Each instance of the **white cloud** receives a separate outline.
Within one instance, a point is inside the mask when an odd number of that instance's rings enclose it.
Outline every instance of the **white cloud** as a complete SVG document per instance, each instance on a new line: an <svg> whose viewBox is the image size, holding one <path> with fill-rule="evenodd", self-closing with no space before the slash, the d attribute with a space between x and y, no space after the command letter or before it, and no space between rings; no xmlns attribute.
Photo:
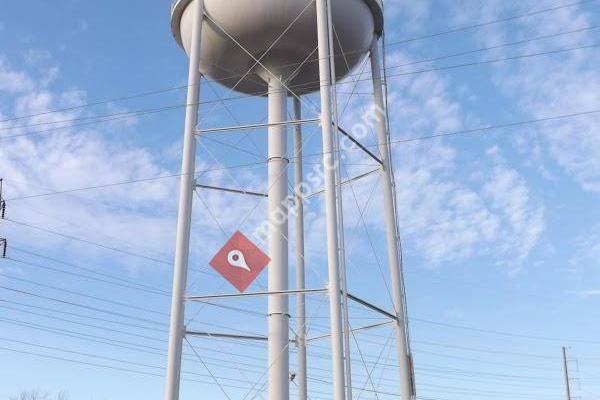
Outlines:
<svg viewBox="0 0 600 400"><path fill-rule="evenodd" d="M526 181L499 154L478 165L478 157L465 161L455 148L438 139L395 147L400 217L408 248L432 264L450 263L473 256L491 255L502 261L511 253L511 264L522 263L539 239L544 226L542 205L531 193ZM105 137L101 128L66 127L64 131L38 137L25 137L9 142L0 149L0 164L11 184L12 195L75 187L82 187L177 173L163 166L161 155ZM118 247L150 249L152 254L170 257L176 209L177 178L87 192L51 198L53 206L50 212L46 209L47 199L32 200L14 205L13 216L46 226ZM459 130L471 118L451 96L448 82L437 74L425 74L394 81L392 95L394 134L396 138L419 136L426 132ZM11 107L18 114L38 113L85 101L85 93L76 89L61 95L35 83L29 74L12 70L3 64L4 70L26 82L16 94ZM214 192L201 192L202 197L226 231L232 231L250 213L246 226L256 225L265 216L264 203L251 213L256 203ZM262 175L249 171L237 171L232 175L225 172L202 177L208 183L217 184L225 182L261 191ZM205 209L204 214L194 221L196 230L202 231L202 248L215 248L222 239L220 228ZM316 201L307 224L309 248L320 249L324 242L322 203ZM34 116L28 123L46 123L93 115L86 110ZM346 192L347 227L354 226L360 218ZM371 191L371 180L367 185L354 185L358 197L363 203ZM376 230L382 227L381 214L377 212L372 225ZM394 61L411 61L404 53L390 55ZM367 167L352 167L349 173L364 172ZM375 198L371 209L380 210L381 201ZM464 173L470 169L482 171L480 175ZM56 244L56 239L39 245L47 247ZM311 256L322 257L317 249Z"/></svg>
<svg viewBox="0 0 600 400"><path fill-rule="evenodd" d="M23 92L32 89L34 85L32 80L23 73L14 70L10 68L5 58L0 55L0 94L3 92L14 93Z"/></svg>
<svg viewBox="0 0 600 400"><path fill-rule="evenodd" d="M492 256L497 263L507 264L517 268L524 262L539 240L544 229L544 212L541 202L533 197L524 178L503 161L478 166L483 172L462 180L459 174L448 174L442 169L426 165L414 166L400 166L396 176L398 183L401 224L404 228L405 240L414 247L431 263L437 264L457 261L476 256ZM435 159L435 153L429 154L423 156Z"/></svg>
<svg viewBox="0 0 600 400"><path fill-rule="evenodd" d="M597 224L591 228L583 230L584 231L572 240L572 244L575 249L574 254L571 258L569 263L575 272L583 274L587 271L600 271L600 225Z"/></svg>
<svg viewBox="0 0 600 400"><path fill-rule="evenodd" d="M144 148L106 134L102 125L79 128L72 122L60 122L62 129L52 132L22 136L16 139L2 140L0 147L0 171L5 181L5 196L9 198L58 190L98 185L174 174L163 166L163 159ZM172 235L178 179L165 179L67 195L44 197L37 199L9 201L8 217L114 247L134 248L152 254L169 254L172 243L167 241ZM19 115L40 114L36 116L2 124L2 136L30 133L56 126L56 122L92 116L91 112L80 109L71 111L46 113L52 109L68 107L86 102L86 95L82 90L74 89L60 93L50 90L43 74L36 81L29 72L12 69L4 59L0 59L0 90L4 90L4 102L0 104L5 114ZM11 228L13 243L21 242L45 250L68 247L66 254L100 255L100 250L30 230L18 229L7 223L6 228ZM128 123L120 125L124 131L135 134L134 127ZM34 72L40 59L33 57L29 66ZM18 127L45 123L36 127Z"/></svg>
<svg viewBox="0 0 600 400"><path fill-rule="evenodd" d="M574 294L584 298L599 296L600 296L600 289L596 290L579 290L567 291L568 294Z"/></svg>
<svg viewBox="0 0 600 400"><path fill-rule="evenodd" d="M541 239L545 224L543 203L531 190L527 181L503 156L500 148L492 147L486 152L474 146L467 153L440 139L394 145L400 224L406 248L410 253L425 260L428 265L445 265L484 255L493 263L505 264L517 271ZM459 130L476 122L453 97L450 81L438 74L430 73L395 79L391 82L391 113L394 139L413 138L436 132L450 132ZM384 226L380 210L381 201L378 188L373 202L372 225L380 229ZM347 227L353 226L358 217L352 196L347 193L344 200L347 207ZM405 53L397 52L390 55L390 65L402 64L412 61ZM364 199L370 194L371 183L354 184L359 199ZM352 117L343 123L348 127L365 111L355 104ZM365 171L365 167L355 167L351 176ZM351 161L365 161L364 157L356 156Z"/></svg>
<svg viewBox="0 0 600 400"><path fill-rule="evenodd" d="M592 48L494 65L494 81L510 101L515 101L520 111L535 119L594 110L600 108L600 73L597 67L600 63L600 52ZM550 172L552 165L558 166L569 175L586 191L600 192L600 138L596 133L600 128L600 117L596 114L539 124L524 131L526 135L518 139L518 147L533 156L532 160L539 163L538 169L544 177L553 178L554 174ZM555 11L517 20L511 24L496 24L484 30L476 37L483 45L499 44L507 39L515 40L575 30L593 25L593 19L584 4L560 9ZM545 40L535 41L516 47L499 49L494 52L500 56L532 53L588 45L594 42L594 31L582 31ZM487 6L481 9L473 7L468 15L474 20L487 20L522 13L536 8L533 2L510 3L496 0L487 2Z"/></svg>
<svg viewBox="0 0 600 400"><path fill-rule="evenodd" d="M429 0L412 1L408 0L388 0L385 5L386 18L394 20L394 21L401 20L402 24L395 29L394 32L401 32L405 34L413 34L421 32L426 24L424 23L431 14L431 1Z"/></svg>

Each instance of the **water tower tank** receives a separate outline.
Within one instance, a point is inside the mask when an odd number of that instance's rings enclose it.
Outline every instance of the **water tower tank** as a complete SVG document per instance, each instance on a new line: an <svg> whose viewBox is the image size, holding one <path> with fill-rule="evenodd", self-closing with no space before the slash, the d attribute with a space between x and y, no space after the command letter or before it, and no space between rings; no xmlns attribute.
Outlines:
<svg viewBox="0 0 600 400"><path fill-rule="evenodd" d="M299 95L315 91L319 86L317 43L316 12L313 0L204 0L206 13L219 27L205 19L203 27L200 69L202 73L226 86L247 94L265 95L268 87L260 75L264 76L264 69L259 66L238 82L256 62L219 28L220 27L239 42L254 57L261 60L262 64L288 81L287 86ZM383 28L383 14L380 0L332 0L332 6L337 78L340 79L349 73L363 58L368 51L375 36L380 34ZM174 37L189 55L193 25L193 7L196 0L175 0L172 7L171 23Z"/></svg>

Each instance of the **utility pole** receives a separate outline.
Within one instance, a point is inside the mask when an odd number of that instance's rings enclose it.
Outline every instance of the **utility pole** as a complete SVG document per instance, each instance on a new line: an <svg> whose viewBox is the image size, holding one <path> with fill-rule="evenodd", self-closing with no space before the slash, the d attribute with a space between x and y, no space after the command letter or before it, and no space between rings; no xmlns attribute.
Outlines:
<svg viewBox="0 0 600 400"><path fill-rule="evenodd" d="M5 218L5 213L6 203L4 199L3 198L3 180L4 179L0 178L0 220ZM7 239L5 238L0 238L0 258L6 258L7 248Z"/></svg>
<svg viewBox="0 0 600 400"><path fill-rule="evenodd" d="M563 359L564 377L565 381L566 393L566 400L571 400L571 396L570 381L568 367L568 361L566 347L562 347Z"/></svg>
<svg viewBox="0 0 600 400"><path fill-rule="evenodd" d="M5 218L6 202L3 197L3 178L0 178L0 219L4 219Z"/></svg>

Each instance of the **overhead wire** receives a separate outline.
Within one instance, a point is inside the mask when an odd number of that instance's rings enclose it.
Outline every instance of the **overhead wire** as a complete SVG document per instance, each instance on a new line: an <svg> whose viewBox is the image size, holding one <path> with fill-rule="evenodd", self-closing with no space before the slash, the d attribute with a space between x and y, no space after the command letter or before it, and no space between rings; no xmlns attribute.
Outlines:
<svg viewBox="0 0 600 400"><path fill-rule="evenodd" d="M452 70L480 65L484 65L529 58L556 54L599 47L600 43L593 44L526 54L500 58L432 68L398 73L388 74L388 77L400 77L425 73ZM75 127L86 126L140 116L151 115L162 112L186 107L187 103L182 105L172 106L134 111L127 113L119 113L107 114L96 117L97 121L89 121L41 130L10 135L0 136L0 140L5 139L12 139L25 136L43 134L41 133L57 132L66 129ZM307 85L318 83L318 81L300 84L290 85L289 89L301 89ZM215 101L206 101L205 104L216 103L223 103L223 98ZM360 78L360 74L358 74L359 79L354 82L361 82L368 81L370 78ZM338 82L337 85L346 85L353 82ZM266 92L255 93L254 96L260 96L265 94ZM234 100L242 98L248 98L239 96L231 98ZM74 119L70 122L76 122L78 119ZM415 63L426 62L426 60ZM348 77L353 77L351 73ZM57 122L47 122L50 124ZM396 67L387 67L391 69ZM14 129L9 127L5 129Z"/></svg>
<svg viewBox="0 0 600 400"><path fill-rule="evenodd" d="M162 293L170 295L170 290L147 284L141 283L137 280L123 278L122 274L118 275L105 273L98 271L99 267L94 268L80 265L72 262L69 262L28 250L22 248L13 244L10 247L11 251L15 251L48 261L59 264L95 275L133 286L148 290L150 292ZM69 270L64 272L70 272Z"/></svg>
<svg viewBox="0 0 600 400"><path fill-rule="evenodd" d="M409 143L439 138L473 134L474 133L481 133L508 128L573 118L596 114L600 113L600 108L572 113L555 115L495 125L491 125L449 132L440 132L427 135L409 138L393 140L389 143L396 144ZM61 190L52 192L7 198L6 201L12 201L51 196L118 186L169 178L180 177L180 173L167 176L161 176L117 182L91 186ZM264 165L265 163L262 162L258 163L250 163L226 168L231 169L244 168L249 166ZM316 152L307 155L304 157L312 157L321 155L325 152ZM208 169L206 172L217 171L224 168ZM379 144L364 145L367 147L375 148Z"/></svg>
<svg viewBox="0 0 600 400"><path fill-rule="evenodd" d="M555 6L532 11L503 18L471 24L438 32L395 41L388 43L388 47L396 46L402 44L429 39L492 25L513 21L563 9L596 2L598 0L584 0ZM130 95L121 96L103 100L99 100L64 108L51 110L25 115L16 116L0 120L0 123L8 122L47 115L49 114L69 111L117 102L129 100L161 94L179 90L187 89L189 85L180 85L171 87L142 92Z"/></svg>

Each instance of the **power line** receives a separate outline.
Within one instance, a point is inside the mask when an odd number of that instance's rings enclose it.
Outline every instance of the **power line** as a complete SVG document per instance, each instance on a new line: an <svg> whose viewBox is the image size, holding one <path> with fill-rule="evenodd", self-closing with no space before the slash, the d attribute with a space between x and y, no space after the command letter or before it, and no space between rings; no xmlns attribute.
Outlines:
<svg viewBox="0 0 600 400"><path fill-rule="evenodd" d="M0 276L48 288L61 291L72 294L125 307L133 308L141 311L158 313L157 311L139 307L124 303L114 301L67 290L53 286L44 284L21 278L15 277L5 274L0 274ZM491 352L505 354L511 354L526 355L522 353L517 353L501 352L493 350L458 347L459 348L472 351L485 352ZM229 306L223 306L223 307L236 311L255 314L262 316L262 313L256 313L251 310L242 309ZM420 342L416 341L415 343L421 343L430 345L434 345L442 347L450 347L457 348L457 347L437 343L425 342ZM503 334L520 337L523 335L518 334L514 334L507 332L503 332ZM438 325L448 325L432 321L427 321L427 322ZM526 354L528 356L542 357L547 358L547 356ZM145 322L156 323L156 321L144 319L141 320ZM472 330L488 332L490 331L473 328ZM366 333L368 334L364 334L377 337L379 335ZM18 292L26 294L31 294L26 292L18 291ZM9 288L0 287L7 290L13 290ZM209 304L217 306L222 306L212 303ZM52 299L55 301L62 301L59 299ZM460 326L461 330L467 327ZM102 312L107 312L104 310L99 310ZM166 313L160 313L162 315L166 315ZM71 301L69 304L74 305ZM423 322L427 320L419 320ZM81 306L79 303L77 306ZM119 316L123 316L121 313ZM98 309L93 310L98 311ZM492 331L494 333L498 332Z"/></svg>
<svg viewBox="0 0 600 400"><path fill-rule="evenodd" d="M211 363L207 362L206 364L222 368L226 368L231 369L236 367L229 364L221 364ZM242 363L242 365L248 366L252 368L261 368L260 366L253 364ZM23 323L24 326L31 325L35 327L40 327L40 325ZM221 358L213 358L207 357L207 359L221 361ZM58 331L63 331L68 333L73 331L71 331L60 329L55 330ZM10 320L5 320L0 317L0 321L7 322L11 323ZM224 352L232 355L242 357L242 355L237 354ZM98 336L83 334L82 335L91 337L93 338ZM146 351L133 348L128 348L137 351ZM21 325L21 321L16 320L17 325ZM145 346L141 346L145 348L153 349L153 347ZM212 351L222 354L222 352L213 350ZM126 343L128 342L117 341L115 342L122 343ZM0 338L0 340L5 340L10 341L10 339L4 339ZM161 352L157 353L151 353L154 354L164 354ZM255 357L248 357L255 360ZM122 347L124 346L117 345L117 347ZM109 344L111 343L102 342L102 343ZM97 355L88 355L94 357ZM64 351L70 352L70 350L66 350ZM52 332L56 329L51 329ZM113 343L113 340L109 341ZM321 369L319 369L325 371L327 370ZM208 348L203 348L206 350Z"/></svg>
<svg viewBox="0 0 600 400"><path fill-rule="evenodd" d="M514 46L541 40L558 37L575 33L580 33L586 31L594 30L599 28L599 25L593 25L572 30L537 36L532 38L509 42L502 43L477 49L469 50L456 53L453 53L435 57L413 61L397 65L385 69L387 70L394 69L414 65L458 57L501 48Z"/></svg>
<svg viewBox="0 0 600 400"><path fill-rule="evenodd" d="M386 71L407 66L442 60L496 49L500 48L513 46L556 37L598 29L599 25L594 25L557 33L542 35L535 37L512 42L508 42L486 47L419 60L388 67L385 67ZM92 120L114 117L130 117L142 115L149 113L168 111L184 108L189 104L177 104L175 105L144 109L133 111L129 111L73 118L64 120L40 122L24 125L0 127L0 131L22 129L41 126L62 124L81 121ZM245 98L245 96L231 96L227 99L209 100L203 101L198 104L202 105L210 104L220 102L236 100ZM351 74L347 77L362 76L364 72L355 74ZM70 127L68 126L54 128L57 129L64 129ZM22 119L28 117L18 117L14 119ZM6 122L11 120L5 120L0 122ZM174 89L179 89L183 87L178 87Z"/></svg>
<svg viewBox="0 0 600 400"><path fill-rule="evenodd" d="M517 20L546 13L560 10L590 3L597 1L598 0L585 0L561 5L543 9L531 11L526 13L511 16L503 18L486 21L460 27L450 29L445 31L424 35L389 43L389 46L396 45L433 38L450 34L493 25Z"/></svg>
<svg viewBox="0 0 600 400"><path fill-rule="evenodd" d="M434 68L391 74L386 75L389 77L399 77L439 71L452 70L468 67L490 64L520 59L556 54L573 51L598 47L599 43L590 45L580 46L570 48L553 50L530 54L526 54L496 59ZM69 125L61 127L56 127L48 129L11 135L1 136L0 140L20 137L58 131L70 128L91 125L118 120L131 118L135 116L139 116L150 115L179 108L187 107L187 105L174 106L143 110L123 114L123 113L108 114L104 116L100 116L97 121L92 121ZM318 83L317 81L288 86L291 89L301 89L306 86ZM367 78L353 80L352 82L345 82L337 83L337 85L354 84L361 81L367 81ZM262 91L259 93L255 93L251 95L240 96L232 98L245 98L255 96L261 96L266 93ZM346 77L351 77L356 76L360 77L361 73L355 75L351 74ZM217 101L222 102L223 98ZM391 69L396 67L387 67ZM217 102L213 100L208 102Z"/></svg>
<svg viewBox="0 0 600 400"><path fill-rule="evenodd" d="M44 299L45 300L50 300L61 303L65 303L69 305L90 309L93 311L105 313L148 323L156 324L157 322L153 320L142 319L135 317L128 316L115 312L79 304L72 302L66 302L60 299L48 297L10 288L0 286L0 288L18 293L24 294ZM421 343L430 344L441 347L459 348L465 350L483 352L492 352L495 354L501 354L525 356L540 358L556 358L543 355L539 355L518 353L514 353L503 351L499 351L487 349L480 349L469 347L461 347L438 343L416 342L417 343ZM160 325L165 326L161 322Z"/></svg>
<svg viewBox="0 0 600 400"><path fill-rule="evenodd" d="M540 358L555 358L550 356L518 353L512 353L504 351L500 351L487 349L481 349L470 347L459 347L460 349L465 350L481 352L492 352L495 354L503 354L525 356ZM12 288L0 287L2 289L14 291L20 293L42 298L46 300L50 300L63 303L62 299L51 298L13 289ZM425 342L420 342L418 341L414 343L420 343L442 347L447 347L456 348L458 347L446 344ZM92 308L92 310L119 316L120 317L124 317L125 315L102 309ZM90 308L86 306L78 303L69 302L67 304L79 307ZM141 319L144 322L155 324L158 323L153 320ZM58 290L60 288L50 287ZM136 320L140 320L139 318L133 318ZM511 366L516 366L513 364L508 364ZM160 325L165 326L162 322ZM450 357L453 358L460 358L458 357ZM107 299L100 299L105 301ZM94 296L93 299L97 299ZM125 316L125 317L129 318L129 316Z"/></svg>
<svg viewBox="0 0 600 400"><path fill-rule="evenodd" d="M164 325L164 323L157 321L125 314L113 311L70 301L58 298L38 294L27 291L0 285L0 289L24 295L67 305L80 308L115 316L122 318L134 320L155 325ZM55 290L62 290L59 288L55 288ZM89 296L85 295L83 296L87 297ZM6 275L1 275L6 277Z"/></svg>
<svg viewBox="0 0 600 400"><path fill-rule="evenodd" d="M416 369L418 370L436 372L436 371L460 375L465 375L469 376L474 375L487 376L497 378L505 378L526 380L541 381L548 381L552 382L557 381L553 378L550 378L546 376L533 376L529 375L507 374L502 374L482 371L476 370L470 370L447 368L441 368L435 365L430 365L421 363L420 365L425 367L417 367Z"/></svg>
<svg viewBox="0 0 600 400"><path fill-rule="evenodd" d="M505 351L474 347L445 344L437 342L425 341L412 341L415 343L430 346L453 349L462 350L472 352L493 354L502 355L509 355L513 356L534 358L545 359L555 359L558 357L541 354L528 353Z"/></svg>
<svg viewBox="0 0 600 400"><path fill-rule="evenodd" d="M138 339L143 339L152 341L156 341L164 343L165 339L160 339L156 337L144 335L138 332L121 330L111 328L104 326L91 324L72 320L65 318L49 315L32 311L26 311L13 307L0 305L1 308L8 310L15 311L60 322L72 324L80 326L118 334L132 336ZM144 328L163 333L167 333L169 331L150 328Z"/></svg>
<svg viewBox="0 0 600 400"><path fill-rule="evenodd" d="M543 367L523 364L507 363L485 360L446 354L424 350L418 349L414 349L414 351L417 355L421 354L425 354L437 357L450 359L455 360L471 362L491 365L502 366L513 368L529 369L534 370L551 371L556 372L556 369L547 368Z"/></svg>
<svg viewBox="0 0 600 400"><path fill-rule="evenodd" d="M154 286L141 283L131 279L127 279L110 274L99 272L94 268L85 267L69 262L68 262L44 255L12 245L10 245L11 251L15 250L22 253L56 263L90 273L96 275L141 288L158 293L162 293L170 295L170 291ZM64 273L69 273L69 271L64 271ZM41 267L39 264L35 266ZM44 267L46 269L50 269L45 267Z"/></svg>
<svg viewBox="0 0 600 400"><path fill-rule="evenodd" d="M458 27L443 31L391 42L387 44L387 47L444 36L450 34L474 29L501 23L508 22L533 16L595 2L596 0L587 0L531 11L526 13L464 26ZM187 89L189 85L180 85L171 87L143 92L102 100L95 101L82 104L75 106L52 110L26 115L22 115L0 120L0 123L10 122L62 112L71 111L110 103L130 100L138 98L152 96L180 90ZM341 55L348 55L352 52L342 52ZM236 78L232 76L224 79ZM218 79L213 82L219 82ZM217 100L212 102L219 102Z"/></svg>
<svg viewBox="0 0 600 400"><path fill-rule="evenodd" d="M388 74L388 77L398 77L416 75L426 73L453 70L469 67L499 63L509 61L557 54L587 49L597 48L600 44L594 42L594 44L578 46L568 48L551 50L535 53L517 55L513 56L480 61L425 69L410 71L399 73ZM343 82L337 83L337 86L369 81L369 78L360 78L350 82ZM311 83L303 83L305 84L291 86L295 88L308 85ZM391 69L395 67L387 67Z"/></svg>
<svg viewBox="0 0 600 400"><path fill-rule="evenodd" d="M57 236L70 240L76 241L108 250L126 255L143 259L165 265L172 265L171 262L142 254L106 245L102 243L92 241L69 235L53 230L41 227L24 222L18 221L8 218L4 219L14 224Z"/></svg>
<svg viewBox="0 0 600 400"><path fill-rule="evenodd" d="M416 142L425 140L462 135L466 135L474 133L481 133L489 131L521 126L528 125L557 120L574 118L589 115L600 113L600 108L591 110L567 114L557 115L502 124L492 125L450 132L440 132L418 137L404 139L400 139L391 141L391 145L398 144ZM182 174L173 174L126 181L63 190L32 195L15 197L5 200L12 201L66 194L77 192L99 189L151 181L176 177L180 177ZM204 173L226 169L235 169L258 165L264 165L264 162L259 162L230 167L216 168L195 172L198 173ZM323 152L306 154L305 157L313 157L323 155ZM374 148L380 146L377 144L364 146Z"/></svg>
<svg viewBox="0 0 600 400"><path fill-rule="evenodd" d="M538 336L494 330L478 328L460 325L439 322L416 318L410 318L411 321L432 325L456 329L493 334L503 336L515 337L534 340L547 341L568 342L577 343L600 344L600 341L587 340L581 339L569 339L552 337Z"/></svg>
<svg viewBox="0 0 600 400"><path fill-rule="evenodd" d="M438 382L440 379L445 380L449 380L462 382L466 382L490 385L490 384L494 385L496 384L501 385L505 382L498 382L498 379L494 377L489 378L481 377L474 379L466 377L460 377L444 375L440 374L420 372L418 375L420 377L428 377L435 378ZM518 381L510 381L510 387L521 387L530 388L545 389L554 390L562 387L559 385L553 385L549 384L543 385L534 385L517 380Z"/></svg>
<svg viewBox="0 0 600 400"><path fill-rule="evenodd" d="M163 332L167 332L165 330L161 330L147 326L140 325L122 321L113 320L96 316L94 316L68 311L55 309L47 307L20 302L17 302L0 298L0 304L9 304L36 310L59 314L101 322L119 325L134 328L145 330L151 330ZM21 312L27 312L22 310L14 309ZM167 327L167 323L163 326ZM47 314L44 314L45 317Z"/></svg>
<svg viewBox="0 0 600 400"><path fill-rule="evenodd" d="M101 189L139 183L165 179L178 178L182 176L182 174L172 174L170 175L164 175L148 178L144 178L97 185L51 192L47 193L23 196L6 199L8 201L23 200L54 195L70 194L77 192L97 189ZM195 174L202 174L221 171L227 169L237 169L260 165L265 165L267 162L259 162L249 163L225 167L218 167L196 171ZM5 180L11 180L5 178Z"/></svg>
<svg viewBox="0 0 600 400"><path fill-rule="evenodd" d="M537 380L537 377L514 375L489 374L479 373L479 371L454 370L450 370L442 369L442 371L448 371L452 373L468 374L481 375L487 375L495 377L498 377L503 380L508 379L514 378L523 379L532 379L536 378ZM42 326L34 324L32 325L37 329L44 326ZM62 330L58 331L61 331L73 333L72 331L67 331L63 329ZM142 345L142 347L152 349L152 347L150 347ZM240 357L243 355L237 354L233 354ZM84 335L87 336L91 336L92 338L96 336L90 335ZM105 344L110 344L114 345L114 343L107 343ZM135 349L132 350L136 350L140 351L141 350L133 348ZM118 341L119 343L123 341ZM0 319L1 322L3 320L1 319ZM126 343L128 342L124 342L122 343ZM135 345L139 345L139 343ZM248 358L252 358L254 357L250 357ZM16 322L19 323L19 321ZM111 342L113 342L112 339Z"/></svg>
<svg viewBox="0 0 600 400"><path fill-rule="evenodd" d="M66 271L61 269L43 265L7 257L11 261L27 266L45 270L58 273L64 274L111 285L123 288L139 291L146 293L168 297L171 295L165 291L159 291L151 290L129 284L110 281L110 280L79 273L70 271ZM110 276L111 280L114 277Z"/></svg>

